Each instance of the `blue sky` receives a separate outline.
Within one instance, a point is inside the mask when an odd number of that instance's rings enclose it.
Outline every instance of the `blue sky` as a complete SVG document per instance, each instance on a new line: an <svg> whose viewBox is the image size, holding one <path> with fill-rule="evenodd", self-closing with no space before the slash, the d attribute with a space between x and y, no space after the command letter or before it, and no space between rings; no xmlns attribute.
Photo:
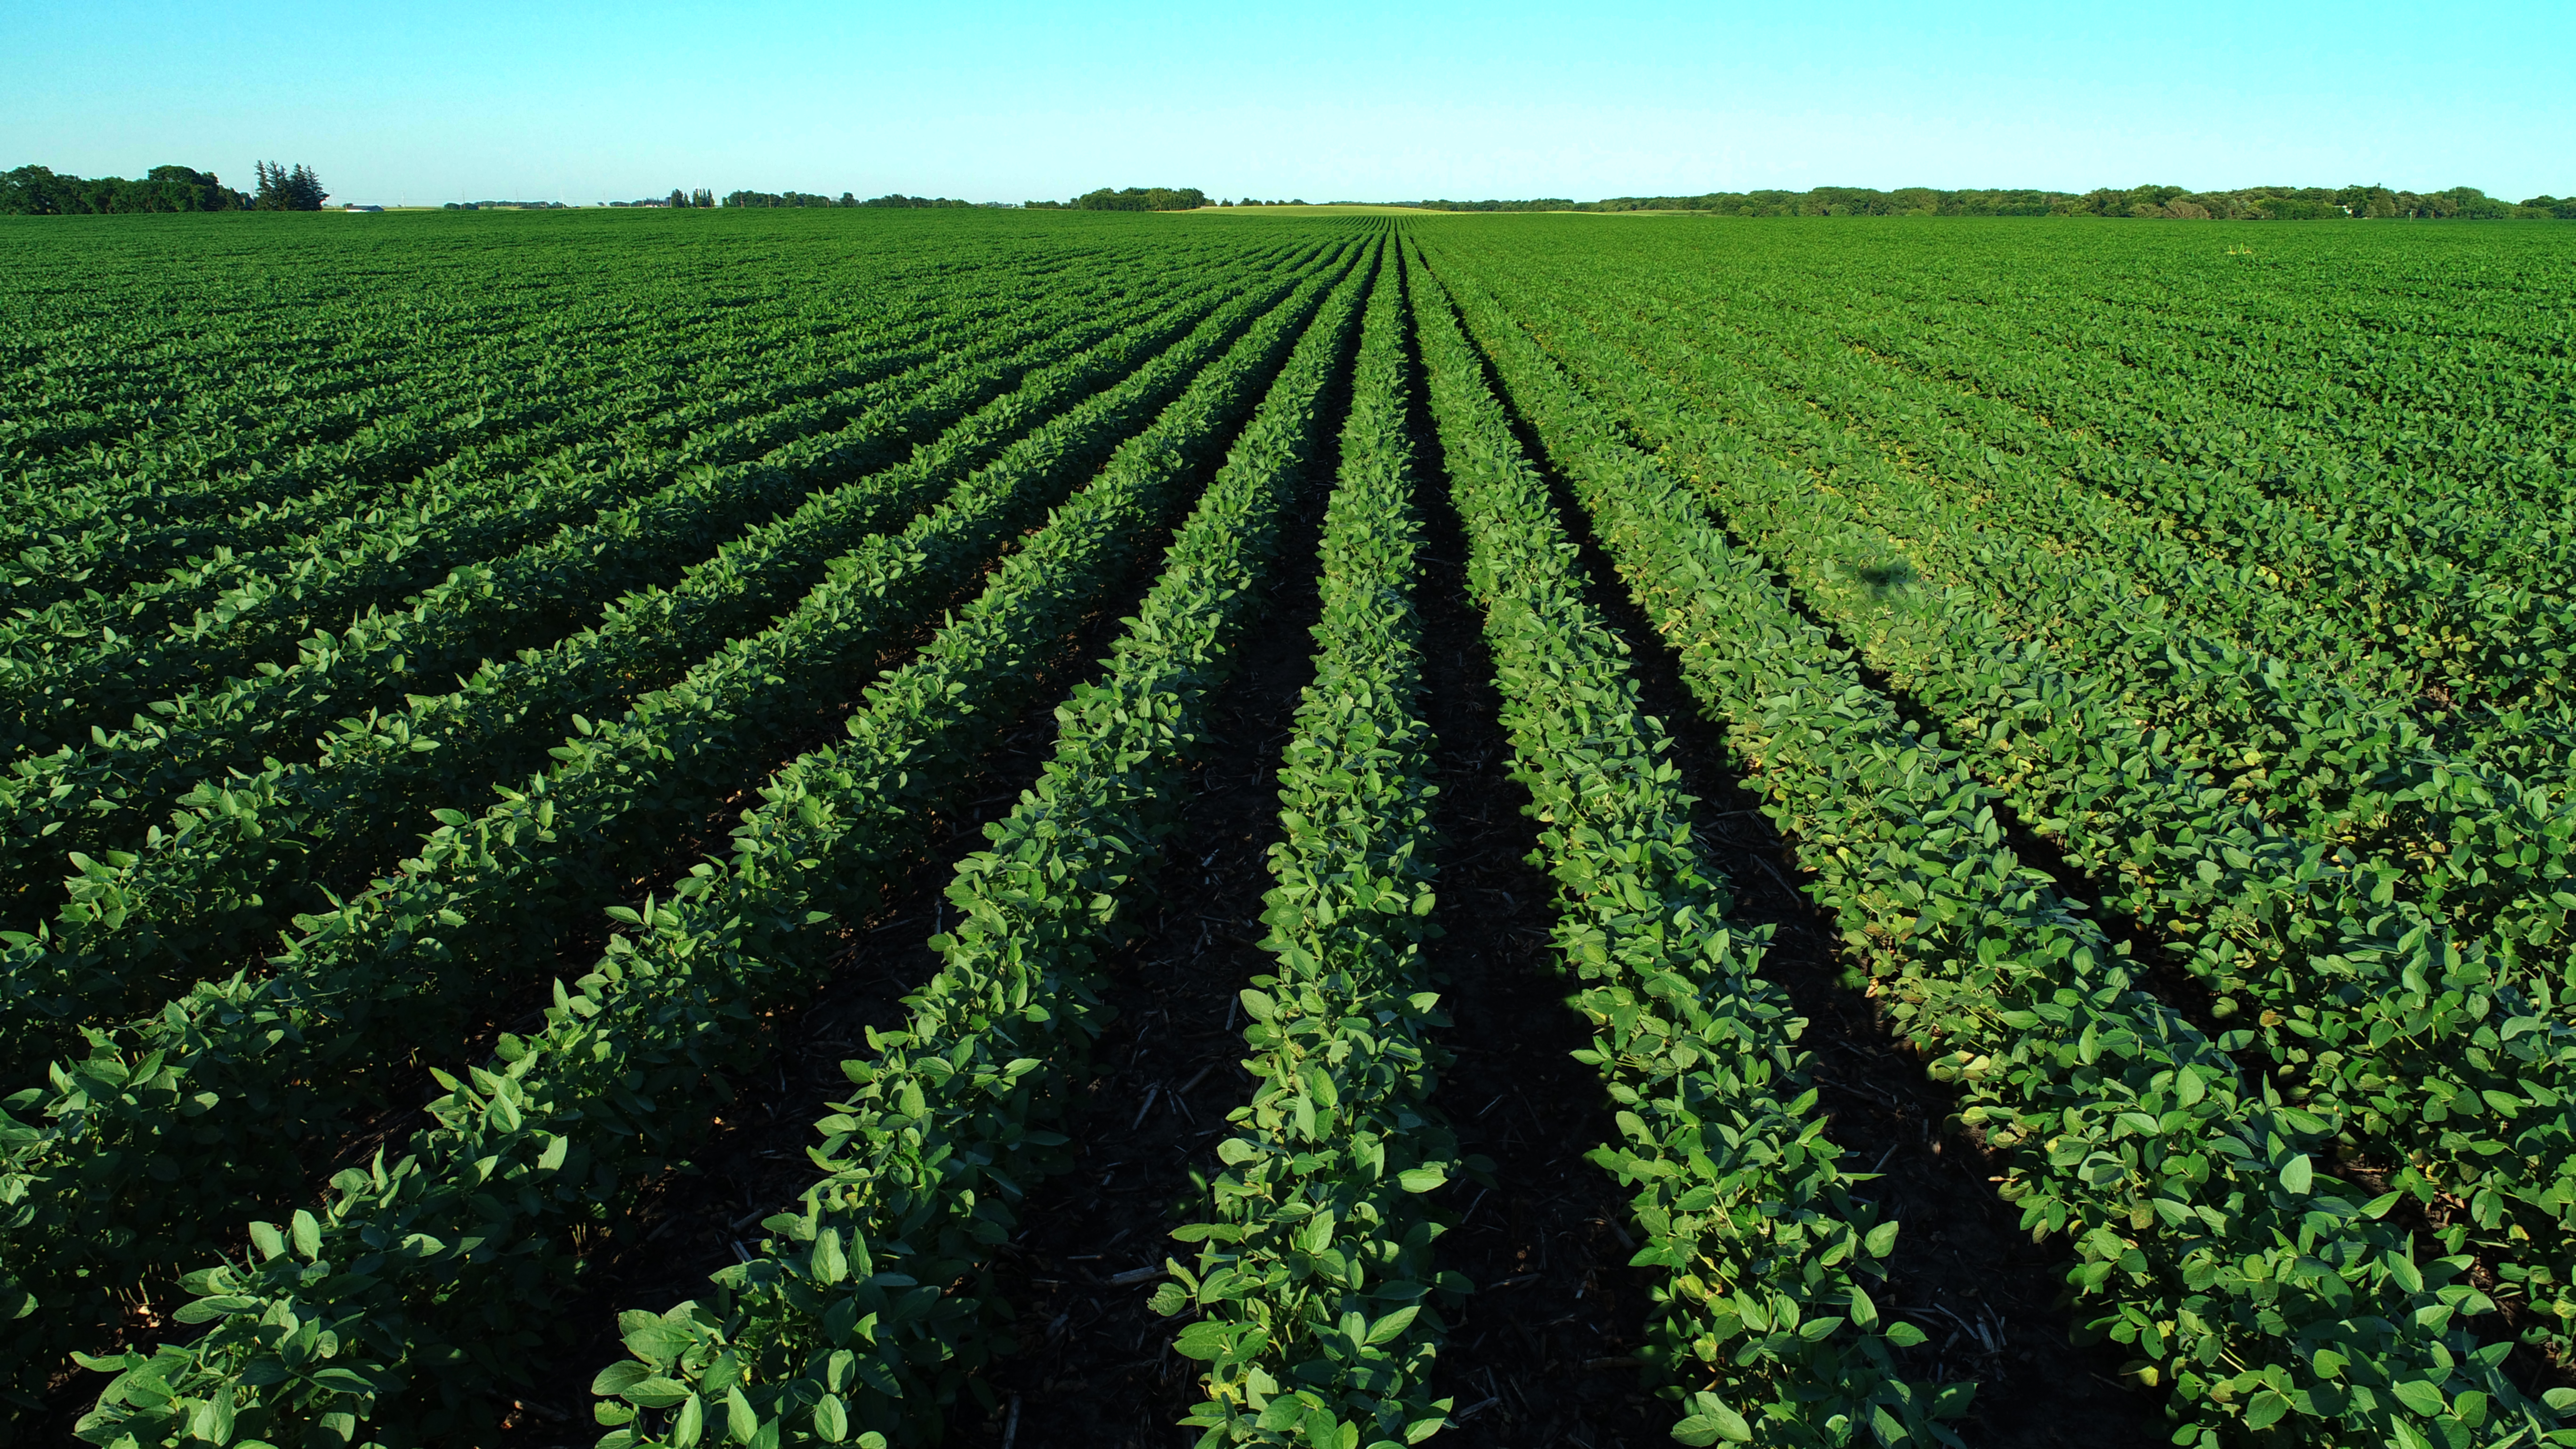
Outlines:
<svg viewBox="0 0 2576 1449"><path fill-rule="evenodd" d="M1067 196L1096 185L1197 185L1215 195L1363 199L1684 193L1823 184L2084 187L2157 181L2214 189L2264 182L2480 187L2506 197L2576 192L2576 5L2460 0L2450 3L1894 4L1298 5L745 3L410 0L401 4L0 0L0 169L30 161L89 176L182 161L246 184L254 157L310 162L340 200L621 199L691 187L948 194L986 201Z"/></svg>

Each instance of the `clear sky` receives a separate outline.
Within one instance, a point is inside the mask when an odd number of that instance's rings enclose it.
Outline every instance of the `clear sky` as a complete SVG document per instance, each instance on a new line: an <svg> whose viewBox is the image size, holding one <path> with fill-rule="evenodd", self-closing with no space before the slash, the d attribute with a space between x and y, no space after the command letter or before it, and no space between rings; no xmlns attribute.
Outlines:
<svg viewBox="0 0 2576 1449"><path fill-rule="evenodd" d="M684 187L953 195L981 201L1065 197L1098 185L1195 185L1219 197L1387 199L1665 194L1822 184L2046 187L2378 183L2418 190L2468 183L2509 198L2576 192L2576 4L2535 0L2233 0L2131 5L2001 3L1383 4L940 4L497 0L0 1L0 169L33 161L80 175L137 174L157 162L191 163L247 187L254 157L311 163L338 200L627 199Z"/></svg>

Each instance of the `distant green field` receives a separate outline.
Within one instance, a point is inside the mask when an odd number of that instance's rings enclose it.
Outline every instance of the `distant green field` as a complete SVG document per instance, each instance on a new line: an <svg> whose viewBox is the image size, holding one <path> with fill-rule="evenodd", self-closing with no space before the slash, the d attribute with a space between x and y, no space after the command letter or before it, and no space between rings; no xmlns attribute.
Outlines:
<svg viewBox="0 0 2576 1449"><path fill-rule="evenodd" d="M1356 207L1233 208L1241 227L1110 212L748 209L0 218L0 1011L0 1442L195 1445L1151 1444L1654 1443L2039 1445L2077 1421L2106 1445L2576 1444L2576 1009L2567 917L2576 907L2576 232L2534 224L1683 218L1668 226Z"/></svg>

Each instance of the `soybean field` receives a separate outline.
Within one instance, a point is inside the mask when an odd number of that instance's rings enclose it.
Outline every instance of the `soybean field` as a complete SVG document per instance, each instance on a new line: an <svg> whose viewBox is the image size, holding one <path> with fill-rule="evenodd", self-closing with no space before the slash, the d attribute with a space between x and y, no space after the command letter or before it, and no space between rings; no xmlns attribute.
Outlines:
<svg viewBox="0 0 2576 1449"><path fill-rule="evenodd" d="M2576 1446L2576 701L2576 253L2540 224L727 210L9 219L0 225L0 1099L0 1443L126 1446L1400 1446Z"/></svg>

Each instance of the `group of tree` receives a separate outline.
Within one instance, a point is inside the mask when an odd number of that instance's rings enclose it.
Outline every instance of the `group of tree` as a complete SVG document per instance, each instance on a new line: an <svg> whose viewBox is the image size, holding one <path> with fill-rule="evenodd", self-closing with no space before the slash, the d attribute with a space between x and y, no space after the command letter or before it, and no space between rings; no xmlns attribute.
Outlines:
<svg viewBox="0 0 2576 1449"><path fill-rule="evenodd" d="M1286 205L1302 206L1308 204L1302 199L1288 200L1284 201L1275 199L1265 200L1246 198L1239 201L1230 200L1218 203L1222 206L1229 207L1239 206L1250 207Z"/></svg>
<svg viewBox="0 0 2576 1449"><path fill-rule="evenodd" d="M1062 209L1096 211L1176 211L1197 209L1209 205L1209 197L1196 187L1170 188L1165 187L1112 189L1103 187L1079 196L1069 202L1029 201L1024 204L1027 209Z"/></svg>
<svg viewBox="0 0 2576 1449"><path fill-rule="evenodd" d="M275 162L255 162L256 190L251 203L256 210L320 211L329 194L309 166L299 163L290 168Z"/></svg>
<svg viewBox="0 0 2576 1449"><path fill-rule="evenodd" d="M730 207L855 207L929 209L961 209L978 205L961 199L921 197L894 193L862 201L846 190L838 198L799 192L770 193L738 190L723 198L723 205Z"/></svg>
<svg viewBox="0 0 2576 1449"><path fill-rule="evenodd" d="M299 164L290 170L261 161L256 194L225 186L215 174L177 165L155 166L141 180L116 177L85 178L57 173L38 165L25 165L0 175L0 214L53 215L319 209L325 194L310 168Z"/></svg>
<svg viewBox="0 0 2576 1449"><path fill-rule="evenodd" d="M1562 198L1474 201L1431 200L1398 204L1445 211L1689 211L1738 216L1954 215L1965 216L2097 216L2131 218L2264 220L2576 218L2576 200L2540 196L2515 204L2467 186L2420 194L2371 184L2331 188L2265 186L2206 193L2168 184L2074 192L2019 189L1962 190L1819 187L1804 191L1717 192L1694 196L1618 197L1585 203Z"/></svg>

